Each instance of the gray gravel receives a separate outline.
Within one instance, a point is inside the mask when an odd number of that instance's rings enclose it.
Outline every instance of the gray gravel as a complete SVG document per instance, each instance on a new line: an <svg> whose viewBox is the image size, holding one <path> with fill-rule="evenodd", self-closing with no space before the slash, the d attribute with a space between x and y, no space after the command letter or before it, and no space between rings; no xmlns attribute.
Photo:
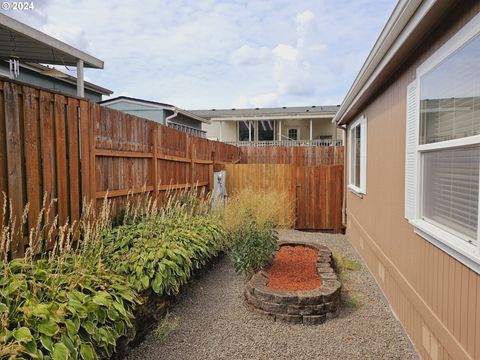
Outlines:
<svg viewBox="0 0 480 360"><path fill-rule="evenodd" d="M252 313L243 306L243 289L246 279L235 274L228 258L223 258L210 270L186 287L171 310L171 314L179 319L178 327L163 344L152 333L137 347L130 352L129 359L271 359L419 359L405 333L391 312L387 303L365 266L344 236L302 232L291 230L284 230L280 234L282 240L295 240L305 239L317 241L348 257L360 261L363 265L361 270L349 272L349 277L346 286L362 293L361 305L356 308L343 309L337 317L317 326L292 325L274 321Z"/></svg>

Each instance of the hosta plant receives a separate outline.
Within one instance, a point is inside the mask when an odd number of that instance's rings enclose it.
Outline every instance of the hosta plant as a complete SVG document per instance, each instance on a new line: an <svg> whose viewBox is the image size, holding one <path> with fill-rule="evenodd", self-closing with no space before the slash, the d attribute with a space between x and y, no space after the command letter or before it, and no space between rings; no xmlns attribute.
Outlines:
<svg viewBox="0 0 480 360"><path fill-rule="evenodd" d="M131 326L132 312L136 302L136 294L125 278L106 272L100 267L83 269L75 266L72 258L64 256L56 261L19 259L14 260L9 263L0 263L2 276L0 280L0 358L69 359L93 359L110 357L114 350L117 339L125 334L127 327Z"/></svg>
<svg viewBox="0 0 480 360"><path fill-rule="evenodd" d="M224 239L224 234L215 217L203 214L199 215L189 213L182 208L177 208L173 210L167 210L156 216L147 216L137 223L120 226L107 235L105 240L106 266L116 273L125 275L137 291L143 291L151 288L156 294L177 294L182 284L186 283L190 276L193 269L197 269L203 265L223 247Z"/></svg>

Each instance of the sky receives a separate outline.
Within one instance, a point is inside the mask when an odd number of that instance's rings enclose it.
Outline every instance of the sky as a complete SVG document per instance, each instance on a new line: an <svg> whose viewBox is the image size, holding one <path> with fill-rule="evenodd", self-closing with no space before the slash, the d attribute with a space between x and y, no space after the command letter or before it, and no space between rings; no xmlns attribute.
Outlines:
<svg viewBox="0 0 480 360"><path fill-rule="evenodd" d="M128 96L173 104L181 108L192 109L325 105L336 105L341 103L396 4L395 0L227 0L140 0L33 0L34 10L1 12L78 48L104 61L104 70L86 69L86 80L115 91L113 96ZM75 68L70 68L70 73L75 76Z"/></svg>

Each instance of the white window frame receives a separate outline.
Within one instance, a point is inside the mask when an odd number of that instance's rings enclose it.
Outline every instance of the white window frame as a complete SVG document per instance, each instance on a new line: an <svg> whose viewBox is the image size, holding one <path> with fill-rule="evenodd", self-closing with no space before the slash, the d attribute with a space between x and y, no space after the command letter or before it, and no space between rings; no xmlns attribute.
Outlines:
<svg viewBox="0 0 480 360"><path fill-rule="evenodd" d="M441 249L476 272L480 274L480 210L479 213L479 222L477 234L477 245L471 244L466 241L459 236L455 235L455 231L446 231L441 226L437 226L431 221L427 221L422 219L423 170L423 158L422 153L433 150L456 148L480 144L480 134L467 137L426 144L420 144L417 135L416 168L415 209L413 218L408 219L413 226L416 233ZM419 104L420 98L420 79L439 64L475 37L480 34L480 14L476 16L417 68L415 81L417 92L417 104ZM420 110L417 105L416 128L418 134L420 130Z"/></svg>
<svg viewBox="0 0 480 360"><path fill-rule="evenodd" d="M297 139L292 141L296 141L300 140L300 128L298 127L290 127L286 128L286 135L288 139L289 140L290 140L289 133L290 130L296 130L297 132Z"/></svg>
<svg viewBox="0 0 480 360"><path fill-rule="evenodd" d="M366 177L367 155L367 119L363 114L362 116L349 125L348 132L348 160L348 188L354 193L362 196L366 194ZM352 171L353 162L352 155L353 144L354 134L354 130L359 126L360 128L360 186L355 185L354 175Z"/></svg>

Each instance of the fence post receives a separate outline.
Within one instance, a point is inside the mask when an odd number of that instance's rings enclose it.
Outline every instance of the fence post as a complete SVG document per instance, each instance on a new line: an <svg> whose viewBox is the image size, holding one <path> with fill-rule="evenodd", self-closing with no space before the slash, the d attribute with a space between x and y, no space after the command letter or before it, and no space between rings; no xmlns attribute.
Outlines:
<svg viewBox="0 0 480 360"><path fill-rule="evenodd" d="M152 123L153 128L151 132L152 136L152 171L153 191L154 197L157 198L158 194L158 151L157 147L158 139L158 127L156 123Z"/></svg>
<svg viewBox="0 0 480 360"><path fill-rule="evenodd" d="M212 151L211 154L211 158L212 162L209 166L208 177L209 184L208 185L209 192L213 192L214 184L214 177L215 159L215 151Z"/></svg>
<svg viewBox="0 0 480 360"><path fill-rule="evenodd" d="M18 233L15 239L16 243L11 245L12 253L14 257L22 257L24 254L24 249L22 227L22 218L24 202L23 193L23 168L21 165L23 161L22 154L22 143L20 125L19 100L17 89L17 85L10 83L5 83L4 87L6 140L7 163L8 171L7 177L8 179L8 195L12 205L13 211L10 215L10 222L15 218Z"/></svg>
<svg viewBox="0 0 480 360"><path fill-rule="evenodd" d="M192 189L194 187L195 179L195 149L193 141L190 141L190 153L191 161L190 159L191 169L191 185ZM191 140L193 140L192 136L188 138Z"/></svg>

